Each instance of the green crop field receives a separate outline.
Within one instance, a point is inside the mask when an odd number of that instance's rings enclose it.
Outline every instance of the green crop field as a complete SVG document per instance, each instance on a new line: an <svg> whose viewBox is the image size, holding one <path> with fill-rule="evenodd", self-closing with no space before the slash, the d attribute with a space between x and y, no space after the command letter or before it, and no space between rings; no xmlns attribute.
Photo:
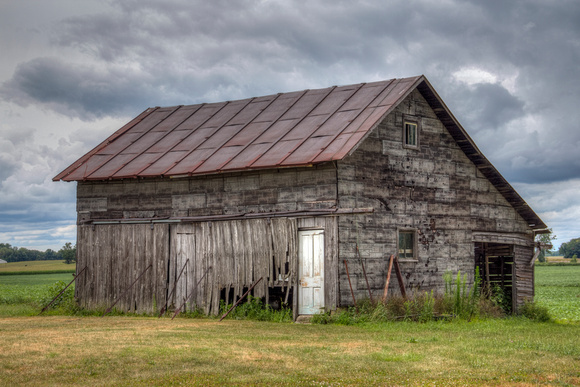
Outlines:
<svg viewBox="0 0 580 387"><path fill-rule="evenodd" d="M71 273L51 273L47 274L24 274L0 275L0 316L29 315L37 314L50 299L49 289L58 281L62 281L68 283L74 278Z"/></svg>
<svg viewBox="0 0 580 387"><path fill-rule="evenodd" d="M50 272L54 273L59 272L75 272L76 264L67 264L62 260L45 260L41 261L34 261L12 262L4 264L0 264L0 275L6 274L23 273L37 273Z"/></svg>
<svg viewBox="0 0 580 387"><path fill-rule="evenodd" d="M549 308L551 314L556 320L567 321L580 321L580 265L568 265L564 266L536 266L535 271L535 298L538 303Z"/></svg>

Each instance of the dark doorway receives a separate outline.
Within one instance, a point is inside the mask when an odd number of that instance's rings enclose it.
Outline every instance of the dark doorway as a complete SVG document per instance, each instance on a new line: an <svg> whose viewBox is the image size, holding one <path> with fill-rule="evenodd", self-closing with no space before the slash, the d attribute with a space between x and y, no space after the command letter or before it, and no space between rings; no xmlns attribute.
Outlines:
<svg viewBox="0 0 580 387"><path fill-rule="evenodd" d="M475 245L475 264L479 269L482 290L485 295L493 300L507 313L511 313L513 309L514 258L514 250L513 245L505 244L477 242Z"/></svg>

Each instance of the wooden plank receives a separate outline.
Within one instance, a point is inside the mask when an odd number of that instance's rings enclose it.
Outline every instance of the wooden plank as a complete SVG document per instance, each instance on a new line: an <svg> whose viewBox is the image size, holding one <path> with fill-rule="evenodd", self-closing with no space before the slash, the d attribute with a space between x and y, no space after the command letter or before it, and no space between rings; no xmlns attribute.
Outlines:
<svg viewBox="0 0 580 387"><path fill-rule="evenodd" d="M395 270L398 280L401 293L404 298L406 298L406 292L403 277L400 268L398 260L398 259L395 255L394 264Z"/></svg>
<svg viewBox="0 0 580 387"><path fill-rule="evenodd" d="M387 276L385 284L384 289L382 300L383 304L386 300L388 295L388 290L393 264L394 259L394 255L391 255L389 261Z"/></svg>
<svg viewBox="0 0 580 387"><path fill-rule="evenodd" d="M153 312L159 312L165 303L167 295L167 272L169 260L169 232L170 224L156 224L154 227L154 246L156 265L156 272L155 276L156 282L156 289L155 294L157 306L157 310Z"/></svg>
<svg viewBox="0 0 580 387"><path fill-rule="evenodd" d="M324 220L325 240L325 261L324 265L325 275L325 281L324 285L325 293L325 309L328 311L336 309L338 301L337 299L338 289L338 219L335 217L327 217L320 220Z"/></svg>

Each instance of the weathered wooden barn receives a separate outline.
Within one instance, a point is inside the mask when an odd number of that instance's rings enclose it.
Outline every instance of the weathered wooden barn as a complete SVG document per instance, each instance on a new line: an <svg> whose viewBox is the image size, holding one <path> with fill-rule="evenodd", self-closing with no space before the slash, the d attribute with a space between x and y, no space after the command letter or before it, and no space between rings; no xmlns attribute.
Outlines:
<svg viewBox="0 0 580 387"><path fill-rule="evenodd" d="M383 293L390 254L397 254L406 290L443 290L445 271L466 273L471 282L477 265L485 279L501 285L512 298L514 307L533 296L534 236L547 230L542 221L479 150L424 76L285 93L234 101L183 106L149 108L53 179L77 182L78 240L78 270L88 267L77 279L76 295L83 306L90 308L108 306L127 289L116 307L132 312L155 312L166 305L176 307L188 300L187 308L201 308L208 313L218 313L220 300L231 302L262 278L253 291L255 296L293 305L295 315L316 313L352 303L349 277L356 298L369 297L363 263L371 291L377 298ZM396 279L390 283L394 293L399 290Z"/></svg>

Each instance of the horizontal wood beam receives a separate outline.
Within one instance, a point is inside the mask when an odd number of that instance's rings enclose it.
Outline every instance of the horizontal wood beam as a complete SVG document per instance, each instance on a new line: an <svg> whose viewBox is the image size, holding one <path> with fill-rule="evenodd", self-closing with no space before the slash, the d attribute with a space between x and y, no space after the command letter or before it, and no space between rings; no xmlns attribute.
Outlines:
<svg viewBox="0 0 580 387"><path fill-rule="evenodd" d="M374 212L374 208L342 208L338 209L322 209L278 212L258 213L242 213L219 215L184 217L167 217L145 218L130 218L108 219L101 219L87 220L81 224L91 224L95 225L104 224L143 224L192 222L215 221L221 221L241 219L250 219L276 217L299 217L322 216L334 216L348 214L361 214Z"/></svg>

